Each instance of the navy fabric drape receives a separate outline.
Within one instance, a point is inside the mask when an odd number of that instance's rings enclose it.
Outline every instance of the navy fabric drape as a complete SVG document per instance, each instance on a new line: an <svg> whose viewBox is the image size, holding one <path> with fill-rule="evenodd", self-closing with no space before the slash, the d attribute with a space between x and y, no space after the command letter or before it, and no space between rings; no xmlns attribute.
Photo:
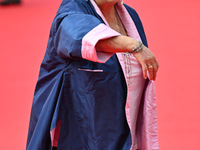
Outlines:
<svg viewBox="0 0 200 150"><path fill-rule="evenodd" d="M89 0L63 0L63 1L52 24L46 52L40 68L40 72L34 95L27 142L27 150L52 150L52 145L50 132L57 127L59 121L61 122L57 147L58 150L129 150L131 146L131 140L130 131L126 120L125 111L125 107L127 92L127 87L124 76L116 55L114 55L105 63L98 63L83 59L81 55L82 38L95 27L102 23L102 19L98 16ZM125 6L135 23L144 44L147 45L145 34L140 20L135 10L126 5ZM85 71L82 69L97 70L103 70L103 72L93 72Z"/></svg>

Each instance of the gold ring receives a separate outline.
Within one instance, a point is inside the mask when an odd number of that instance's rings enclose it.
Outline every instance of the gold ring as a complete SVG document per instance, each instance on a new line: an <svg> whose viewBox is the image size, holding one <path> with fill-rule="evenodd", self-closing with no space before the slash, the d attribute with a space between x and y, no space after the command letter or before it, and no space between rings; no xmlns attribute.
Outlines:
<svg viewBox="0 0 200 150"><path fill-rule="evenodd" d="M149 64L148 69L153 69L153 67L154 66L150 65Z"/></svg>

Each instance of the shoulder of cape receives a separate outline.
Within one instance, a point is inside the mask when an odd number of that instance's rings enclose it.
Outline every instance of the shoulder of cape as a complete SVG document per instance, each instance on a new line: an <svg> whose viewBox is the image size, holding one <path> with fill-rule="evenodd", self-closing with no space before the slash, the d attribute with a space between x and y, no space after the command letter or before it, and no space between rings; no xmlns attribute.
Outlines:
<svg viewBox="0 0 200 150"><path fill-rule="evenodd" d="M136 11L136 10L126 4L124 4L125 7L131 16L132 18L132 16L136 16L139 17L137 12Z"/></svg>
<svg viewBox="0 0 200 150"><path fill-rule="evenodd" d="M125 7L133 20L137 28L139 33L144 45L148 47L148 45L144 30L142 23L138 14L136 11L136 10L125 4L124 5Z"/></svg>

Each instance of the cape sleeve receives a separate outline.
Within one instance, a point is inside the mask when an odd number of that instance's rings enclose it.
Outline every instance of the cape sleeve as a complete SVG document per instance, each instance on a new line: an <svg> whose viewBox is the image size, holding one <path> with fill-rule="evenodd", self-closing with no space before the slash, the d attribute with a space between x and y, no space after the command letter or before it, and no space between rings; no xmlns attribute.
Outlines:
<svg viewBox="0 0 200 150"><path fill-rule="evenodd" d="M91 15L77 12L74 12L69 14L65 16L58 27L54 41L55 48L59 56L63 58L80 59L86 59L92 61L101 63L105 63L113 54L114 53L108 53L96 51L95 47L97 42L100 40L120 35L120 34L104 24L97 18Z"/></svg>

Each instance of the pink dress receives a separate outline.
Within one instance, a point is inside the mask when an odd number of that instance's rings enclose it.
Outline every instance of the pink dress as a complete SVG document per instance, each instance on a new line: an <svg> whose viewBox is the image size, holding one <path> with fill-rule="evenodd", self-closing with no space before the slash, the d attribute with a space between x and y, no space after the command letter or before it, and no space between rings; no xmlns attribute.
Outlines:
<svg viewBox="0 0 200 150"><path fill-rule="evenodd" d="M132 145L131 150L141 149L142 150L158 150L159 148L158 140L157 121L156 99L155 94L155 87L153 82L151 81L148 82L148 85L145 85L146 81L143 77L142 69L140 64L132 54L122 53L117 53L117 56L120 63L126 79L128 91L127 93L126 114L128 124L131 132L132 140ZM139 34L135 25L132 19L124 6L122 1L119 1L116 5L116 9L125 28L128 36L133 38L139 41L141 41ZM106 30L104 26L100 25L94 29L83 39L83 43L86 43L87 46L87 37L92 37L91 35L99 31L99 35L104 38L109 37L109 34L117 36L121 34L117 33L107 33L102 31ZM110 57L114 54L97 52L98 58L94 58L96 62L96 60L101 63L106 61ZM109 25L106 20L96 3L92 0L91 1L96 11L106 24L109 28ZM90 56L86 56L87 52L82 52L85 58ZM142 97L145 100L141 103ZM94 41L94 44L98 41Z"/></svg>

